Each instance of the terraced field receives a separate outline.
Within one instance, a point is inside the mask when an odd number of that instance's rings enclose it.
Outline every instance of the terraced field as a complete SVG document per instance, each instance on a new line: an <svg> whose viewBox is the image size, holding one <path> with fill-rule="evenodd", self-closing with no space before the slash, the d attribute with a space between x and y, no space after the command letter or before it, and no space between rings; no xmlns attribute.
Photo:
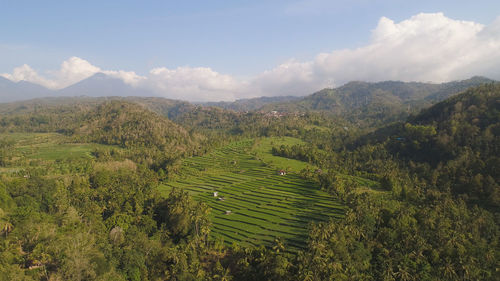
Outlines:
<svg viewBox="0 0 500 281"><path fill-rule="evenodd" d="M9 159L9 164L4 167L0 167L0 174L12 174L20 172L22 175L27 168L33 169L44 170L43 174L50 174L55 175L80 173L85 162L90 161L93 157L91 154L96 148L107 149L113 148L118 150L119 148L111 146L92 143L73 143L69 137L55 133L5 133L0 136L0 141L4 141L12 144L6 154L6 159Z"/></svg>
<svg viewBox="0 0 500 281"><path fill-rule="evenodd" d="M304 247L306 243L309 223L313 221L325 221L331 217L338 218L343 217L344 207L334 198L321 190L313 183L300 178L296 173L291 172L283 176L278 175L275 167L267 166L252 154L253 139L233 143L210 154L200 157L189 158L184 161L182 170L183 178L177 181L166 183L159 188L165 196L174 187L180 187L190 192L195 199L204 201L212 208L211 217L213 223L212 232L212 238L217 239L221 238L226 243L231 244L235 242L241 245L271 245L277 237L282 238L288 246L288 250L293 251ZM214 192L218 193L215 197Z"/></svg>

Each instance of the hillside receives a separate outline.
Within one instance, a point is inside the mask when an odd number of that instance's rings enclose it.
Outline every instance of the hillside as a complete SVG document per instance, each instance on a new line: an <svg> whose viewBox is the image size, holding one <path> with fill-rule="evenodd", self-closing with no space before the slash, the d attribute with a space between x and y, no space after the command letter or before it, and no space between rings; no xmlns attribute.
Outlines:
<svg viewBox="0 0 500 281"><path fill-rule="evenodd" d="M344 210L341 203L334 197L319 189L316 183L302 179L298 174L299 170L294 171L284 166L288 171L287 175L281 176L276 172L278 168L270 165L262 159L257 159L250 154L254 140L243 140L230 144L202 157L196 157L185 159L182 164L181 171L182 176L178 181L166 182L159 188L162 193L166 195L173 189L178 188L188 191L195 199L205 203L212 208L210 216L213 226L211 234L212 239L220 239L228 245L235 244L248 246L252 245L256 246L263 245L272 246L276 237L280 237L288 245L288 250L296 251L306 246L308 224L312 221L327 221L332 218L341 218ZM302 165L307 166L304 162L282 158L274 161L280 160L288 165L295 161ZM290 140L281 140L277 138L268 140L285 143ZM266 157L279 158L267 153ZM225 213L230 210L230 214Z"/></svg>
<svg viewBox="0 0 500 281"><path fill-rule="evenodd" d="M320 111L335 115L342 116L352 122L367 125L381 124L392 121L403 120L410 114L418 111L450 96L465 90L470 87L495 81L482 77L474 77L470 79L439 84L408 82L388 81L375 83L361 82L351 82L336 89L325 89L306 97L302 100L286 103L277 103L264 106L262 109L267 111L274 110L285 112L297 112Z"/></svg>
<svg viewBox="0 0 500 281"><path fill-rule="evenodd" d="M500 207L499 173L500 167L500 95L500 84L489 84L469 89L463 93L441 102L408 119L406 123L399 123L384 127L360 138L354 147L359 148L370 145L382 147L396 159L407 165L411 162L412 170L434 174L434 182L440 189L448 187L456 194L466 194L475 200L482 200L485 204Z"/></svg>
<svg viewBox="0 0 500 281"><path fill-rule="evenodd" d="M233 102L210 102L202 103L203 106L209 106L218 107L231 110L244 112L249 111L257 110L261 108L266 105L276 103L281 103L295 101L302 99L302 97L290 96L278 96L274 97L262 97L246 99L240 99Z"/></svg>
<svg viewBox="0 0 500 281"><path fill-rule="evenodd" d="M154 105L157 110L166 114L171 110L185 107L185 103L166 100L155 101L155 99L129 98L47 98L3 105L2 115L0 115L0 132L7 133L59 133L71 137L76 143L95 143L109 145L114 145L130 149L123 157L127 157L135 161L147 163L149 167L156 169L165 169L167 164L183 156L196 154L207 149L206 138L198 133L189 133L181 126L173 122L166 117L148 109L148 105ZM124 100L139 100L139 103L128 102Z"/></svg>
<svg viewBox="0 0 500 281"><path fill-rule="evenodd" d="M139 105L131 103L118 101L110 101L102 104L87 113L82 123L74 130L74 134L80 136L87 141L107 144L118 145L124 147L156 147L163 150L166 146L173 146L174 149L181 149L181 146L190 144L191 140L191 136L183 128L164 117L158 114L148 110Z"/></svg>

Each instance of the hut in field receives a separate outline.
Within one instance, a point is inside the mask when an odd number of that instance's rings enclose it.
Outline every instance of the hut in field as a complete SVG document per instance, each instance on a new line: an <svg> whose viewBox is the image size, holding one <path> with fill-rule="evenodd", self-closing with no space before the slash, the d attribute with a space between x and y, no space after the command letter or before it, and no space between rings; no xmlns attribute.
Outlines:
<svg viewBox="0 0 500 281"><path fill-rule="evenodd" d="M213 192L213 196L216 197L218 197L218 192Z"/></svg>
<svg viewBox="0 0 500 281"><path fill-rule="evenodd" d="M281 177L282 176L286 175L286 171L281 169L281 170L278 171L278 173Z"/></svg>
<svg viewBox="0 0 500 281"><path fill-rule="evenodd" d="M226 215L230 215L232 212L230 210L226 210L225 213Z"/></svg>

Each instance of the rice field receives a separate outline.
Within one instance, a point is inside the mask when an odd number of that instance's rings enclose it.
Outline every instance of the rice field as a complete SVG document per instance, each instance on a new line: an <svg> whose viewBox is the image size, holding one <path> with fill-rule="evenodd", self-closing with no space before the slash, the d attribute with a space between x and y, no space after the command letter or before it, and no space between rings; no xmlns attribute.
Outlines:
<svg viewBox="0 0 500 281"><path fill-rule="evenodd" d="M39 175L55 175L81 173L88 162L94 159L91 152L98 148L104 149L119 148L106 145L91 143L73 143L70 137L55 133L5 133L0 136L0 141L4 141L12 145L9 149L5 151L4 157L8 160L6 166L0 168L0 174L14 174L18 173L23 174L26 169L32 170L36 169L40 171Z"/></svg>
<svg viewBox="0 0 500 281"><path fill-rule="evenodd" d="M160 186L160 191L166 196L173 187L179 187L190 192L195 199L203 201L211 207L212 230L211 239L220 239L228 244L237 243L241 245L260 245L271 246L278 237L284 241L289 251L295 251L304 247L307 243L308 227L311 222L326 221L332 218L341 218L344 213L344 206L335 198L325 192L321 191L315 183L304 180L294 171L282 176L277 173L277 166L266 164L261 160L264 150L260 149L255 154L254 140L246 140L233 143L202 157L195 157L184 159L182 166L182 178L173 182L167 182ZM281 162L275 159L274 164Z"/></svg>

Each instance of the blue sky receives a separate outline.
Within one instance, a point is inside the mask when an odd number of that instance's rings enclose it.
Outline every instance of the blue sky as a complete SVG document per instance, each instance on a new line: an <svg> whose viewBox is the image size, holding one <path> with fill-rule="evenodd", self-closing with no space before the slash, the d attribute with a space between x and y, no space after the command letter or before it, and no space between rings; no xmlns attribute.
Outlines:
<svg viewBox="0 0 500 281"><path fill-rule="evenodd" d="M27 64L41 75L48 75L60 68L61 63L71 57L78 57L102 69L133 71L138 75L147 75L153 68L204 67L235 79L251 79L293 59L299 62L313 61L320 53L330 53L337 50L363 48L373 41L373 32L377 27L381 18L385 17L397 23L422 13L442 13L447 18L459 21L468 21L488 26L500 15L500 1L451 1L353 0L329 1L321 0L299 1L262 0L242 1L132 1L128 0L114 1L23 1L0 1L0 73L11 73L14 68Z"/></svg>

